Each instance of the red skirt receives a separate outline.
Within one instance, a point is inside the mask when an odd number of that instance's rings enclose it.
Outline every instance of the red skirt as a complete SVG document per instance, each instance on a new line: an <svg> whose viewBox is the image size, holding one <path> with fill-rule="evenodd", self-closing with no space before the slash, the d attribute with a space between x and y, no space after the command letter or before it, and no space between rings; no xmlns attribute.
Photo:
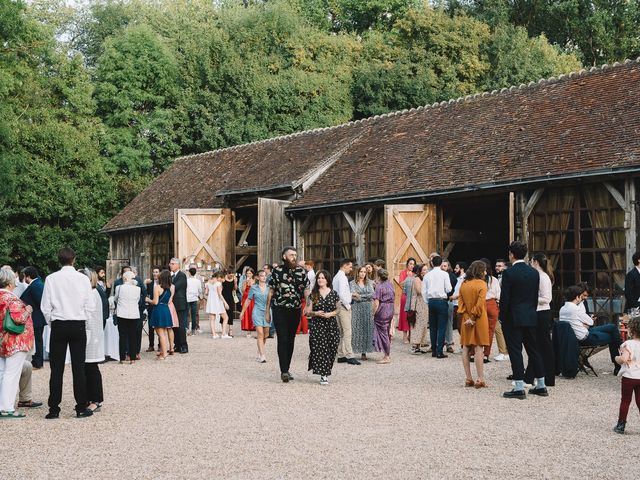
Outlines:
<svg viewBox="0 0 640 480"><path fill-rule="evenodd" d="M308 320L304 313L305 307L305 301L306 300L302 299L301 304L301 319L297 330L297 334L308 334Z"/></svg>
<svg viewBox="0 0 640 480"><path fill-rule="evenodd" d="M252 299L244 315L241 319L241 329L244 331L254 331L255 329L252 319L252 313L254 305L254 300ZM244 291L242 299L241 308L242 308L247 300L249 288L245 288L245 293Z"/></svg>
<svg viewBox="0 0 640 480"><path fill-rule="evenodd" d="M405 294L403 293L401 297L400 304L400 308L397 329L399 331L405 332L410 330L410 326L407 317L407 313L405 309L407 299Z"/></svg>

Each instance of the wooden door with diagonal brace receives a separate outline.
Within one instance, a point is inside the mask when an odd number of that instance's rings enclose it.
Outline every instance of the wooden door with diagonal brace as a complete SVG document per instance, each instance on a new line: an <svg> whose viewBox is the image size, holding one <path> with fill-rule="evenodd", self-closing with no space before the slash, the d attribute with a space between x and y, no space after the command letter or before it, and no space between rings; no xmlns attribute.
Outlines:
<svg viewBox="0 0 640 480"><path fill-rule="evenodd" d="M423 264L428 262L430 253L434 252L436 248L437 218L435 204L411 204L409 205L385 205L385 235L386 265L396 293L396 312L399 308L400 298L402 291L399 281L399 274L405 267L407 259L411 257L416 259L417 264Z"/></svg>
<svg viewBox="0 0 640 480"><path fill-rule="evenodd" d="M232 267L234 236L232 213L230 209L176 209L174 213L175 243L176 257L180 259L183 265L191 262L196 263L202 262L203 266L219 264L223 268Z"/></svg>

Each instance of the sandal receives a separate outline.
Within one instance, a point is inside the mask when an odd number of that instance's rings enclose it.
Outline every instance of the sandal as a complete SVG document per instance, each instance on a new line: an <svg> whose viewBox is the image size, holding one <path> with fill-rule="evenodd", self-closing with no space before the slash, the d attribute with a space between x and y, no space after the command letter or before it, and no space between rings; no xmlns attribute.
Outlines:
<svg viewBox="0 0 640 480"><path fill-rule="evenodd" d="M156 360L166 360L167 356L168 355L161 355L157 356Z"/></svg>
<svg viewBox="0 0 640 480"><path fill-rule="evenodd" d="M483 388L487 388L488 386L485 381L476 380L474 387L477 389Z"/></svg>
<svg viewBox="0 0 640 480"><path fill-rule="evenodd" d="M25 418L26 416L25 414L18 412L14 411L12 412L0 412L0 418L12 419L21 418Z"/></svg>
<svg viewBox="0 0 640 480"><path fill-rule="evenodd" d="M95 413L95 412L100 411L101 407L101 405L102 404L93 402L86 408L89 410ZM93 404L94 408L90 408Z"/></svg>
<svg viewBox="0 0 640 480"><path fill-rule="evenodd" d="M375 362L378 364L388 364L392 361L389 359L382 359Z"/></svg>
<svg viewBox="0 0 640 480"><path fill-rule="evenodd" d="M169 356L174 355L174 350L169 350L168 353Z"/></svg>
<svg viewBox="0 0 640 480"><path fill-rule="evenodd" d="M473 379L466 379L465 382L465 387L474 387L475 383Z"/></svg>

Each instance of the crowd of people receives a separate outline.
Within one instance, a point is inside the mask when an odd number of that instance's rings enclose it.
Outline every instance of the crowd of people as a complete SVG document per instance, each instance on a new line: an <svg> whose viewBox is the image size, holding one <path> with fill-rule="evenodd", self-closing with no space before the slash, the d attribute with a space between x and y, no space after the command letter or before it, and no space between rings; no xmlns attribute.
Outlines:
<svg viewBox="0 0 640 480"><path fill-rule="evenodd" d="M528 394L546 397L555 383L556 371L552 333L555 323L551 309L553 273L546 255L536 252L527 263L527 246L517 241L509 245L509 261L497 259L494 271L488 258L452 264L434 251L425 265L410 257L398 278L391 278L382 259L356 266L345 258L334 276L326 270L315 271L313 262L298 260L295 247L282 249L282 264L265 265L257 272L247 267L239 279L233 270L217 270L207 279L200 278L194 265L182 272L180 259L172 258L168 269L154 268L150 279L142 281L131 266L124 266L113 285L107 284L104 268L77 270L74 251L67 247L59 251L60 270L41 280L35 267L26 267L17 274L8 266L0 268L0 418L24 418L24 414L15 409L15 399L19 392L18 408L39 407L30 395L31 371L44 367L43 332L47 323L50 329L49 360L51 370L47 419L59 418L64 367L69 352L77 417L88 417L101 408L104 397L99 364L105 361L103 329L111 316L119 331L119 363L135 364L140 358L144 313L149 318L149 348L159 360L189 351L187 337L202 332L199 321L201 301L209 319L212 338L232 339L232 324L238 310L242 330L257 336L257 363L267 363L265 342L275 334L281 381L287 383L294 380L290 367L297 333L309 333L309 370L320 377L320 385L328 385L335 362L358 366L374 351L380 353L377 364L391 363L391 340L398 329L413 355L429 354L438 361L455 352L453 330L458 330L465 386L480 389L488 387L483 364L491 362L491 346L495 337L499 352L492 360L511 362L512 388L503 394L504 398L525 399ZM622 376L622 397L617 432L623 433L633 392L640 407L640 318L632 318L627 327L632 338L623 343L617 323L596 326L586 307L587 285L581 284L567 287L558 320L569 324L580 346L608 345L614 373ZM640 275L640 253L633 256L635 268ZM397 303L394 281L400 285L401 297ZM629 295L640 297L630 282ZM637 276L630 271L627 280L632 283ZM523 348L529 361L525 366ZM401 306L396 317L395 303Z"/></svg>

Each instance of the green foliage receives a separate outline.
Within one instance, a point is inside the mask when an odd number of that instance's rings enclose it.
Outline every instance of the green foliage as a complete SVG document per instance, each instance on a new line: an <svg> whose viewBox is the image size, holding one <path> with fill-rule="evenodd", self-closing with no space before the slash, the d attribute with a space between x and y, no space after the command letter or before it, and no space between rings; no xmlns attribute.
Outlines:
<svg viewBox="0 0 640 480"><path fill-rule="evenodd" d="M171 164L176 157L316 127L320 127L546 77L580 68L574 50L587 60L625 56L637 50L638 3L571 0L526 2L513 0L218 0L102 0L73 4L60 0L31 0L28 6L17 0L0 0L0 223L0 263L34 264L46 271L55 268L55 252L65 243L78 250L80 264L101 263L106 256L107 239L99 231L106 221ZM586 44L595 52L585 56Z"/></svg>

